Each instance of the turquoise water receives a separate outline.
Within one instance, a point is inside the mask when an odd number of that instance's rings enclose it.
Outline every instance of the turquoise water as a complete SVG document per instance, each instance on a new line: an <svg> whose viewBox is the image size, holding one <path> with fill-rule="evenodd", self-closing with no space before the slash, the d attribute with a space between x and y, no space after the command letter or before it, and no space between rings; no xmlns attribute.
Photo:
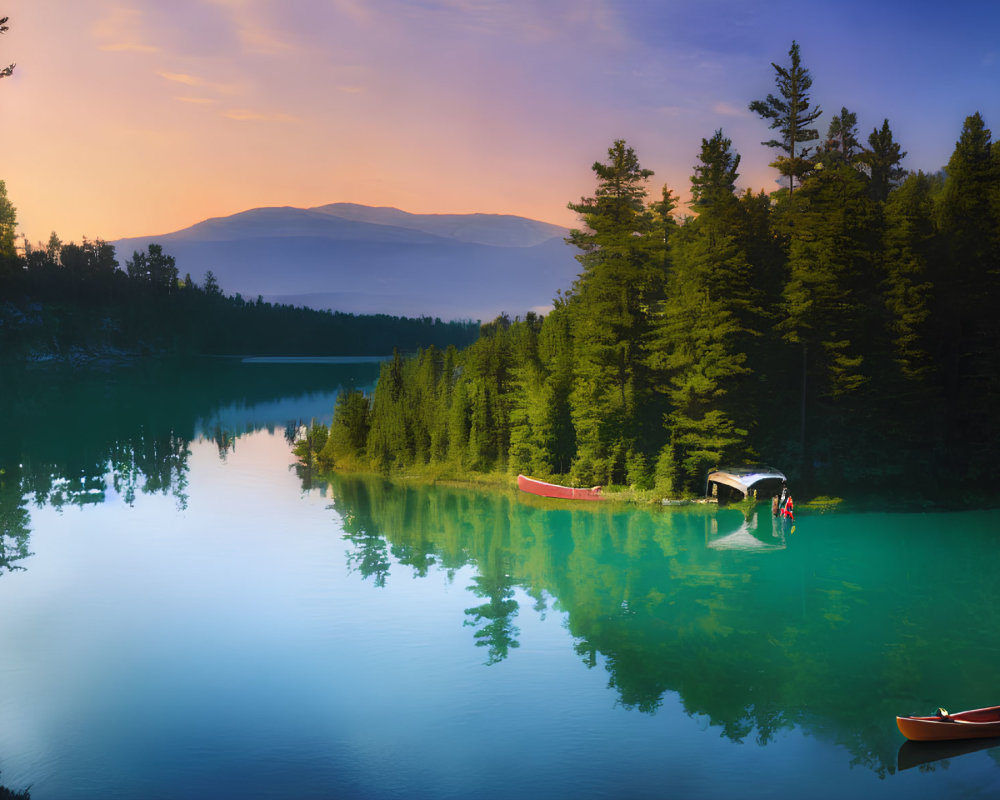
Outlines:
<svg viewBox="0 0 1000 800"><path fill-rule="evenodd" d="M959 754L903 746L894 715L1000 703L996 664L1000 661L998 513L797 513L795 532L763 514L712 508L635 509L434 487L402 487L377 479L311 476L295 466L288 437L298 423L328 414L339 387L371 385L377 364L216 365L84 375L20 374L6 397L0 501L4 538L0 578L0 786L36 798L168 798L915 797L988 797L1000 794L1000 748Z"/></svg>

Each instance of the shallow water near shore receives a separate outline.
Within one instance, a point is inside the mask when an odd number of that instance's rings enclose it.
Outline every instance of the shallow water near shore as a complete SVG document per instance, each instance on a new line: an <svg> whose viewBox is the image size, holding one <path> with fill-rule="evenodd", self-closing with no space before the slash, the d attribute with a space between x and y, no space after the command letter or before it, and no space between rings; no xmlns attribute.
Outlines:
<svg viewBox="0 0 1000 800"><path fill-rule="evenodd" d="M339 389L372 385L379 367L369 364L201 364L195 366L26 377L0 403L8 423L0 442L0 517L4 534L0 592L0 786L35 798L230 797L460 798L553 797L965 797L1000 793L1000 748L965 752L904 748L894 716L997 704L996 665L1000 653L998 511L923 514L798 511L795 532L768 513L701 507L652 508L542 501L514 493L397 485L371 477L312 475L295 466L290 440L298 424L329 415Z"/></svg>

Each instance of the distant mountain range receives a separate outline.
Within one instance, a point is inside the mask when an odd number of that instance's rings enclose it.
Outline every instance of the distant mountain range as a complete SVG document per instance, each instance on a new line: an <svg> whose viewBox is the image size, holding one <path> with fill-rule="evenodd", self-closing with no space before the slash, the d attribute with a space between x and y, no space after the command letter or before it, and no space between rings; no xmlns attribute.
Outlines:
<svg viewBox="0 0 1000 800"><path fill-rule="evenodd" d="M188 273L200 285L210 269L225 293L277 302L363 314L384 313L391 315L490 320L503 311L512 317L549 308L558 291L568 289L580 271L572 248L565 244L566 228L517 216L482 214L444 215L411 214L397 209L339 203L306 209L287 207L257 208L226 217L210 219L176 232L114 241L121 264L154 241L175 258L181 277Z"/></svg>

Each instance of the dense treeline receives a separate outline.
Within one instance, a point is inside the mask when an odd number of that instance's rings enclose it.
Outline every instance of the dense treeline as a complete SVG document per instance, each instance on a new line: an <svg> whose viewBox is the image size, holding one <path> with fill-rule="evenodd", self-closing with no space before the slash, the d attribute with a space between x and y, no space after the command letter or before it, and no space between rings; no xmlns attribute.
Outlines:
<svg viewBox="0 0 1000 800"><path fill-rule="evenodd" d="M102 241L62 244L54 234L46 247L26 247L23 255L14 250L13 211L0 180L0 219L6 204L8 224L0 226L0 353L15 358L63 355L77 347L90 352L115 351L169 353L225 354L241 353L298 355L386 355L396 347L408 350L431 346L465 345L475 340L478 328L474 322L327 312L225 295L210 272L200 287L188 275L180 279L176 262L155 243L126 261L125 269L120 268L113 246Z"/></svg>
<svg viewBox="0 0 1000 800"><path fill-rule="evenodd" d="M779 94L749 105L779 133L773 141L782 188L772 194L735 191L740 158L721 130L703 141L692 179L692 215L675 223L675 199L668 187L651 203L646 190L649 177L632 148L619 139L593 168L598 181L594 196L571 204L583 223L567 240L580 251L581 274L547 316L497 320L481 328L479 340L463 351L432 348L385 364L374 396L341 396L330 433L313 431L301 450L328 465L356 465L384 470L428 463L448 464L458 471L498 469L567 478L575 483L629 485L674 494L703 491L705 470L722 463L762 460L784 468L804 491L841 492L862 487L896 486L931 495L944 487L974 483L997 449L1000 426L992 409L1000 387L1000 317L994 309L1000 277L1000 151L978 112L967 118L943 174L906 173L899 165L905 155L885 120L861 146L855 114L842 107L822 139L812 124L820 112L809 104L810 77L793 43L789 66L774 65Z"/></svg>

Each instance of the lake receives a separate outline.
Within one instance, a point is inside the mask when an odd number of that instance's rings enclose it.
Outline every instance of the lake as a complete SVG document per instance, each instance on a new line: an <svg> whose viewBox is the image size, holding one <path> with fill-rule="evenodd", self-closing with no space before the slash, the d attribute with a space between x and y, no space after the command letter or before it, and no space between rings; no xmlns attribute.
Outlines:
<svg viewBox="0 0 1000 800"><path fill-rule="evenodd" d="M374 384L377 363L245 363L222 359L87 372L42 368L5 370L0 387L0 532L0 788L30 798L546 798L983 797L1000 795L1000 748L966 752L904 745L894 715L1000 704L1000 579L1000 512L908 513L797 510L795 530L772 519L768 506L746 519L739 509L707 507L640 508L543 500L514 493L403 486L372 477L314 475L295 464L290 442L300 424L330 417L337 391Z"/></svg>

